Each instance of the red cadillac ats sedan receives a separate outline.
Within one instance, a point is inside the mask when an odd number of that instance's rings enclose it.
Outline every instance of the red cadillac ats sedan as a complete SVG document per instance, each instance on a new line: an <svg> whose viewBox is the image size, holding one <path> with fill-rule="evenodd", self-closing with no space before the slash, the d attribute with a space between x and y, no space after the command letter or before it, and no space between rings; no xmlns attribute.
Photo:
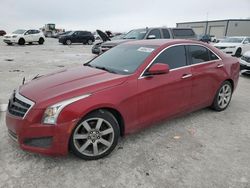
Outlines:
<svg viewBox="0 0 250 188"><path fill-rule="evenodd" d="M6 115L6 122L9 134L24 150L51 155L65 155L70 150L79 157L88 160L101 158L108 155L116 146L119 137L146 127L158 121L171 118L203 108L210 107L218 112L227 108L238 82L240 66L238 60L219 51L215 48L205 43L187 40L142 40L122 44L95 58L82 66L53 73L34 79L15 90L10 98Z"/></svg>

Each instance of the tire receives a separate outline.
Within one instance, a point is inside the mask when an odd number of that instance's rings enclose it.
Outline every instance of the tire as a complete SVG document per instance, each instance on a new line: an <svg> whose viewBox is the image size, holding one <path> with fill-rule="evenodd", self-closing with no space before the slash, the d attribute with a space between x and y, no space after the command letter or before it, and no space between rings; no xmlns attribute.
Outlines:
<svg viewBox="0 0 250 188"><path fill-rule="evenodd" d="M41 37L41 39L40 37L38 42L41 46L44 42L44 38Z"/></svg>
<svg viewBox="0 0 250 188"><path fill-rule="evenodd" d="M70 39L68 39L64 42L68 45L71 45L72 43Z"/></svg>
<svg viewBox="0 0 250 188"><path fill-rule="evenodd" d="M241 57L242 49L240 48L238 48L235 53L236 58L237 57Z"/></svg>
<svg viewBox="0 0 250 188"><path fill-rule="evenodd" d="M7 43L7 45L12 45L12 43Z"/></svg>
<svg viewBox="0 0 250 188"><path fill-rule="evenodd" d="M93 43L93 42L90 38L87 42L88 45L92 45Z"/></svg>
<svg viewBox="0 0 250 188"><path fill-rule="evenodd" d="M78 157L87 160L94 160L102 158L110 154L117 145L120 133L119 125L117 121L113 115L109 111L103 110L98 110L91 113L82 119L76 126L72 132L69 145L72 152Z"/></svg>
<svg viewBox="0 0 250 188"><path fill-rule="evenodd" d="M25 40L22 38L20 38L18 42L19 45L24 45L25 44Z"/></svg>
<svg viewBox="0 0 250 188"><path fill-rule="evenodd" d="M232 96L233 91L232 84L228 81L224 81L218 90L214 98L213 104L212 104L211 108L216 111L222 111L226 109L230 103Z"/></svg>

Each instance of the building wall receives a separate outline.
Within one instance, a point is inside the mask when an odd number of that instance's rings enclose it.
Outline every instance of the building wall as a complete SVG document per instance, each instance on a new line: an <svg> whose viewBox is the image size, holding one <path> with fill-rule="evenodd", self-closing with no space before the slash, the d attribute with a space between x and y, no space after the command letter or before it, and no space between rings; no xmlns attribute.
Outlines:
<svg viewBox="0 0 250 188"><path fill-rule="evenodd" d="M225 36L227 24L227 21L217 21L215 22L208 22L207 30L207 34L212 35L213 35L217 38L221 38Z"/></svg>
<svg viewBox="0 0 250 188"><path fill-rule="evenodd" d="M250 20L219 20L217 21L209 21L195 22L177 23L176 26L178 27L182 27L193 28L197 35L208 34L216 36L217 40L218 38L222 38L225 36L250 36Z"/></svg>
<svg viewBox="0 0 250 188"><path fill-rule="evenodd" d="M250 36L250 21L229 21L228 27L227 36Z"/></svg>

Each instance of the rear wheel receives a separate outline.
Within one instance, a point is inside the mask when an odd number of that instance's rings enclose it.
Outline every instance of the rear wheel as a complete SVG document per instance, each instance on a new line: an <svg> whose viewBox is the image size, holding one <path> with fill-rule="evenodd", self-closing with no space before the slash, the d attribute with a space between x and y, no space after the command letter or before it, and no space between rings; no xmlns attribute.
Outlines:
<svg viewBox="0 0 250 188"><path fill-rule="evenodd" d="M7 45L12 45L12 43L7 43Z"/></svg>
<svg viewBox="0 0 250 188"><path fill-rule="evenodd" d="M20 38L18 42L19 45L24 45L25 44L25 40L22 38Z"/></svg>
<svg viewBox="0 0 250 188"><path fill-rule="evenodd" d="M213 107L211 108L217 111L221 111L225 110L228 106L231 100L232 96L233 88L232 90L232 85L229 81L225 81L221 86L217 92L212 105L211 107Z"/></svg>
<svg viewBox="0 0 250 188"><path fill-rule="evenodd" d="M87 45L92 45L93 43L94 42L90 39L90 41L89 39L87 43L89 44Z"/></svg>
<svg viewBox="0 0 250 188"><path fill-rule="evenodd" d="M117 145L120 132L118 123L114 116L108 111L104 110L98 110L88 115L82 120L78 124L73 131L70 140L70 147L73 153L77 156L83 159L88 160L93 160L101 158L106 156L111 153L116 146Z"/></svg>
<svg viewBox="0 0 250 188"><path fill-rule="evenodd" d="M44 39L42 37L38 39L40 40L38 42L41 46L44 42Z"/></svg>

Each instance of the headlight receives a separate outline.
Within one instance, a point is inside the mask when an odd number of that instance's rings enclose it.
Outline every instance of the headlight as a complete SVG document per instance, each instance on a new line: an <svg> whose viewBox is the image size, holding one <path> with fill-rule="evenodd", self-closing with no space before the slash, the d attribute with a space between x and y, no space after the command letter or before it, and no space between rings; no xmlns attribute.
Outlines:
<svg viewBox="0 0 250 188"><path fill-rule="evenodd" d="M12 38L16 38L17 36L18 35L13 35Z"/></svg>
<svg viewBox="0 0 250 188"><path fill-rule="evenodd" d="M226 48L235 48L237 46L229 46Z"/></svg>
<svg viewBox="0 0 250 188"><path fill-rule="evenodd" d="M47 124L51 124L55 125L57 121L57 119L60 113L63 109L63 108L72 103L90 96L92 94L88 94L84 95L72 98L71 99L60 102L48 107L45 111L43 116L42 123Z"/></svg>

